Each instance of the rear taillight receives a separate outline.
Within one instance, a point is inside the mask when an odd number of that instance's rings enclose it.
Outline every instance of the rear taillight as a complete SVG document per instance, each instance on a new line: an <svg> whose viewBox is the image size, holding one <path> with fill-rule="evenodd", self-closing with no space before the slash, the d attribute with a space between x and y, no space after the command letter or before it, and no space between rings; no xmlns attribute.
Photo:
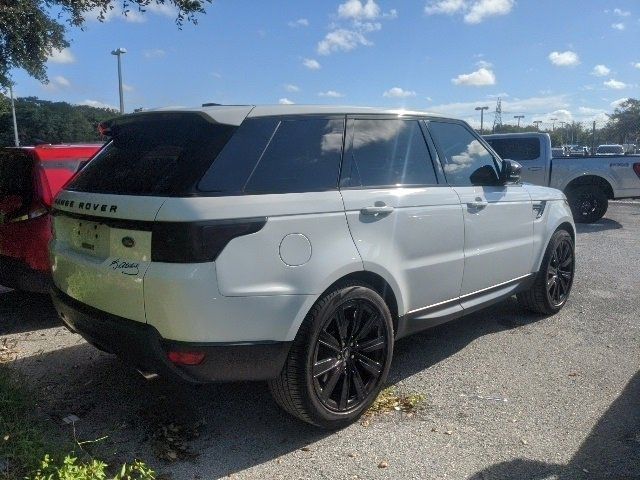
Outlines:
<svg viewBox="0 0 640 480"><path fill-rule="evenodd" d="M262 229L266 223L266 217L198 222L163 222L154 224L152 230L152 244L151 259L156 262L179 263L197 263L214 261L230 241L238 237L255 233Z"/></svg>
<svg viewBox="0 0 640 480"><path fill-rule="evenodd" d="M634 163L633 165L633 169L637 176L640 178L640 163Z"/></svg>
<svg viewBox="0 0 640 480"><path fill-rule="evenodd" d="M167 355L170 361L176 365L193 366L198 365L202 363L205 357L205 353L195 351L191 352L187 351L169 351Z"/></svg>

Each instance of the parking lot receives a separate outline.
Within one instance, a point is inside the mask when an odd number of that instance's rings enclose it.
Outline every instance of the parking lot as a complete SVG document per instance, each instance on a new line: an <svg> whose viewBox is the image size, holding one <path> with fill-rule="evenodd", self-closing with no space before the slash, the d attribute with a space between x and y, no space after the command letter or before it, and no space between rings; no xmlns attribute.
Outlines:
<svg viewBox="0 0 640 480"><path fill-rule="evenodd" d="M98 351L61 326L47 297L10 291L0 292L0 353L22 374L37 398L38 410L58 438L71 438L73 428L62 419L75 415L75 433L79 440L103 439L89 447L113 464L138 456L172 479L247 478L530 478L640 478L640 240L640 201L612 202L606 217L595 224L578 226L576 279L569 302L559 314L546 318L523 312L514 299L424 333L398 342L389 380L399 394L421 394L425 399L415 414L395 412L374 416L337 433L326 433L292 419L276 407L265 384L221 384L199 387L172 384L160 379L149 383L112 356Z"/></svg>

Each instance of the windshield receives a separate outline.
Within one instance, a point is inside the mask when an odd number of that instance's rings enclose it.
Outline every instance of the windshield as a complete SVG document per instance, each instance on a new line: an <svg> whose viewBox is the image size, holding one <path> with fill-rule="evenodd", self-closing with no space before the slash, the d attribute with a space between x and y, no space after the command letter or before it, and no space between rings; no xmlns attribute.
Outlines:
<svg viewBox="0 0 640 480"><path fill-rule="evenodd" d="M68 190L99 193L131 195L165 195L174 196L187 195L193 191L198 180L220 152L237 127L215 123L196 113L158 113L128 117L111 124L112 139L66 188Z"/></svg>

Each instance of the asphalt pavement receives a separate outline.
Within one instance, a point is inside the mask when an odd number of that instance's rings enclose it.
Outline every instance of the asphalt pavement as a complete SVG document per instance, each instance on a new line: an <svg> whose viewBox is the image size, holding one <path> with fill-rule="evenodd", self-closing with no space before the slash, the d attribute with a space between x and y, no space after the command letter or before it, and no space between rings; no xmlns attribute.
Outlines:
<svg viewBox="0 0 640 480"><path fill-rule="evenodd" d="M295 421L277 408L263 383L219 384L201 387L178 385L162 380L148 382L110 355L98 351L61 326L47 297L8 291L0 293L0 352L12 367L22 372L38 401L37 414L50 423L54 437L71 439L72 429L63 419L74 414L76 434L81 441L108 437L88 447L112 463L140 457L174 480L219 478L293 478L548 479L640 479L640 202L612 202L606 217L595 224L578 226L576 277L571 297L562 312L548 318L524 312L513 299L438 328L398 341L389 381L399 394L422 394L425 400L414 415L393 412L368 419L332 434Z"/></svg>

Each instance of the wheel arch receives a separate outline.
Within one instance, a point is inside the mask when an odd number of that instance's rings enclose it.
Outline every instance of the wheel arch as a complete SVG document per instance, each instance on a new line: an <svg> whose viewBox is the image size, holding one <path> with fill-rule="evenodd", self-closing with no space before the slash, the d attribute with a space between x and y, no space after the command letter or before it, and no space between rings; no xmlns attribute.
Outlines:
<svg viewBox="0 0 640 480"><path fill-rule="evenodd" d="M613 199L615 196L611 181L600 175L585 174L574 178L570 181L567 184L562 190L568 195L570 191L580 186L594 186L599 188L605 192L608 199Z"/></svg>

